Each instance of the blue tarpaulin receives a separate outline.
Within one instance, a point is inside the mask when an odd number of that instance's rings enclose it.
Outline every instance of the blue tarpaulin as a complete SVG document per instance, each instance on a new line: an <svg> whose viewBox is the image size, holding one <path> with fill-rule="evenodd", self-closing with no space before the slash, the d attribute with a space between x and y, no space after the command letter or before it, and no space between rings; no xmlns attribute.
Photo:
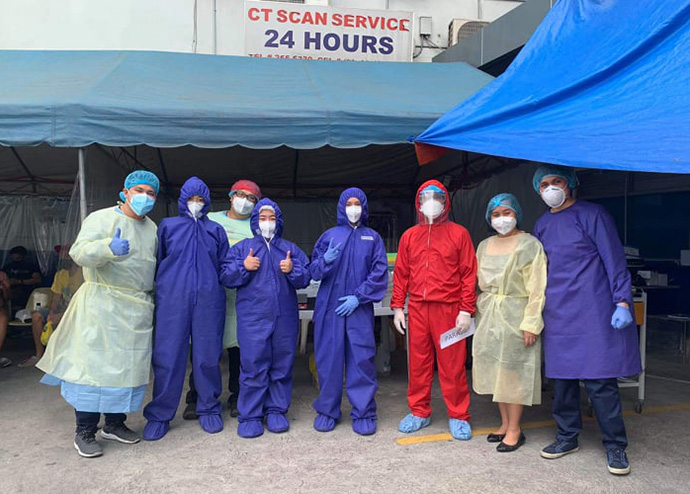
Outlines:
<svg viewBox="0 0 690 494"><path fill-rule="evenodd" d="M154 52L62 51L0 51L0 144L8 146L32 146L44 143L60 147L80 147L95 143L111 146L128 146L143 144L158 147L175 147L190 144L198 147L217 148L239 145L251 148L272 148L282 145L303 149L317 148L327 145L344 148L399 143L420 132L451 106L466 98L491 81L491 77L464 63L436 64L304 61Z"/></svg>
<svg viewBox="0 0 690 494"><path fill-rule="evenodd" d="M475 95L444 115L416 138L419 162L428 162L441 147L514 158L588 168L679 173L690 173L690 0L559 0L507 71Z"/></svg>

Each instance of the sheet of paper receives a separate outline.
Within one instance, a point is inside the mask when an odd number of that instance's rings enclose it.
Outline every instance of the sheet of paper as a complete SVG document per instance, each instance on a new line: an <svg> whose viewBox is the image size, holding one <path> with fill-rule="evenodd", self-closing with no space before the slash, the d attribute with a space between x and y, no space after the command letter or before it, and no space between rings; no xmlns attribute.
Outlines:
<svg viewBox="0 0 690 494"><path fill-rule="evenodd" d="M471 321L470 328L465 333L461 333L458 328L453 328L441 334L440 339L440 348L443 349L448 347L474 334L476 329L475 324L475 320L473 317Z"/></svg>

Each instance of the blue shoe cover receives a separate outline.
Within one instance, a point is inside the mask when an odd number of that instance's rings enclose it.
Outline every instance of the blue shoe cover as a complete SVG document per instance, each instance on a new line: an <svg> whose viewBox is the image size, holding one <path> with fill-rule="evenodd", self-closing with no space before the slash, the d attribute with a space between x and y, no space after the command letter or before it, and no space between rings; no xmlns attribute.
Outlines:
<svg viewBox="0 0 690 494"><path fill-rule="evenodd" d="M421 429L430 425L431 421L430 417L419 417L414 415L410 413L400 421L399 426L399 431L405 433L409 433L417 431Z"/></svg>
<svg viewBox="0 0 690 494"><path fill-rule="evenodd" d="M320 432L329 432L333 430L336 425L336 421L332 418L328 416L319 413L315 418L314 423L314 429Z"/></svg>
<svg viewBox="0 0 690 494"><path fill-rule="evenodd" d="M208 415L200 415L198 420L203 430L210 434L217 433L223 430L223 422L220 414L212 414Z"/></svg>
<svg viewBox="0 0 690 494"><path fill-rule="evenodd" d="M248 421L243 421L239 422L237 430L237 434L241 437L246 438L253 438L261 436L264 432L264 427L262 421L258 420L250 420Z"/></svg>
<svg viewBox="0 0 690 494"><path fill-rule="evenodd" d="M284 414L278 413L269 413L266 418L266 427L270 432L275 433L281 433L285 432L289 430L289 422L287 418Z"/></svg>
<svg viewBox="0 0 690 494"><path fill-rule="evenodd" d="M368 418L361 418L359 419L353 419L352 424L352 428L355 433L362 435L371 435L375 433L377 428L376 419Z"/></svg>
<svg viewBox="0 0 690 494"><path fill-rule="evenodd" d="M450 418L449 421L449 427L451 435L456 439L461 440L469 440L472 436L472 432L470 424L467 421L458 419Z"/></svg>
<svg viewBox="0 0 690 494"><path fill-rule="evenodd" d="M143 435L144 440L151 441L159 440L164 437L169 430L169 423L160 421L148 421L144 428Z"/></svg>

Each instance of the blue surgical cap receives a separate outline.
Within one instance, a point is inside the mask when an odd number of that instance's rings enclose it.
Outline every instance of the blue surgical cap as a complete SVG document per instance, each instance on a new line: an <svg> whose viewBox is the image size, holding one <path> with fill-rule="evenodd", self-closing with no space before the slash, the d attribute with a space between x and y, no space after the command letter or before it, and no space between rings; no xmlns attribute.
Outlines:
<svg viewBox="0 0 690 494"><path fill-rule="evenodd" d="M501 193L490 199L488 203L485 217L488 224L491 225L491 215L494 209L500 206L508 208L515 212L517 219L517 224L520 225L522 218L522 212L521 207L516 197L509 193Z"/></svg>
<svg viewBox="0 0 690 494"><path fill-rule="evenodd" d="M554 165L541 165L536 171L533 177L533 188L538 194L540 191L540 183L545 177L556 176L566 180L571 191L578 186L579 183L575 172L574 168Z"/></svg>
<svg viewBox="0 0 690 494"><path fill-rule="evenodd" d="M124 188L129 189L137 185L148 185L152 187L158 196L160 185L159 180L156 175L151 172L143 170L135 170L128 175L125 180L124 184Z"/></svg>
<svg viewBox="0 0 690 494"><path fill-rule="evenodd" d="M429 192L431 192L441 194L445 194L443 190L437 186L433 185L430 185L426 187L420 192L423 194Z"/></svg>

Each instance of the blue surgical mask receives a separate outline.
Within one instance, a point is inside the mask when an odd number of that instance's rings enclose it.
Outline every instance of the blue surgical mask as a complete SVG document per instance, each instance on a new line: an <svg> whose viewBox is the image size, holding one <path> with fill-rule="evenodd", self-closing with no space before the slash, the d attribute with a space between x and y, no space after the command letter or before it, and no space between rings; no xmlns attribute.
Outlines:
<svg viewBox="0 0 690 494"><path fill-rule="evenodd" d="M131 198L129 203L130 207L136 215L141 217L145 215L153 209L156 200L152 198L146 194L131 194L130 197Z"/></svg>

